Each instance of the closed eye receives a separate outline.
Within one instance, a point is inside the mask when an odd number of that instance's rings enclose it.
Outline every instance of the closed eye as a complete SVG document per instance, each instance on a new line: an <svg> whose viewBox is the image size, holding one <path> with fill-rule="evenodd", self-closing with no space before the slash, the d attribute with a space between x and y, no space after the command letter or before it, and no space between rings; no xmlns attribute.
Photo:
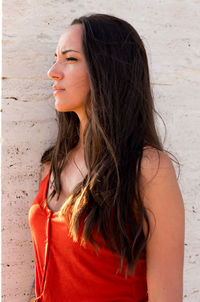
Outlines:
<svg viewBox="0 0 200 302"><path fill-rule="evenodd" d="M73 60L77 61L77 59L73 57L70 57L65 60Z"/></svg>
<svg viewBox="0 0 200 302"><path fill-rule="evenodd" d="M68 61L69 60L75 61L79 60L73 57L70 57L65 59ZM56 62L57 61L53 61L53 66Z"/></svg>

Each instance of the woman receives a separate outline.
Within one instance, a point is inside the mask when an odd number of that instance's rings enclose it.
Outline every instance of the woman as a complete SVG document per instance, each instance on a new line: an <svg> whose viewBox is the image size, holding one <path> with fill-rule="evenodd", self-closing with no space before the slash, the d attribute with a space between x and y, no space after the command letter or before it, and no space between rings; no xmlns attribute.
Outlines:
<svg viewBox="0 0 200 302"><path fill-rule="evenodd" d="M157 302L182 301L184 244L184 206L172 161L164 151L155 127L154 116L155 112L151 90L147 57L143 42L133 27L125 21L113 16L102 14L93 14L75 19L60 37L56 51L56 60L47 75L54 81L53 88L59 128L56 144L44 153L41 161L43 166L39 191L30 209L29 218L35 253L35 273L36 279L34 290L36 297L30 301L52 301L56 302L77 301L112 301Z"/></svg>

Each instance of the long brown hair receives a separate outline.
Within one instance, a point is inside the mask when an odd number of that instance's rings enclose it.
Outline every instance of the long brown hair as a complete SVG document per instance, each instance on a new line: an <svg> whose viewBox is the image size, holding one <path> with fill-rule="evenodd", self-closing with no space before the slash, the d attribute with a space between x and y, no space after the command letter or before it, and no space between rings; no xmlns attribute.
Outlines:
<svg viewBox="0 0 200 302"><path fill-rule="evenodd" d="M95 237L91 234L96 226L100 234L111 251L121 255L121 269L125 259L127 263L126 273L133 274L139 258L146 245L149 235L149 222L146 210L143 203L140 185L141 163L144 145L150 145L158 150L163 151L163 147L156 130L154 118L155 112L153 96L151 89L148 62L144 45L142 40L134 28L127 22L114 16L103 14L89 14L74 20L71 25L82 24L82 46L87 65L90 83L90 93L85 104L85 111L89 121L84 133L84 153L88 174L75 188L71 197L63 206L60 213L66 217L69 224L69 231L75 242L78 237L81 216L85 213L84 225L81 242L84 246L88 240L96 247ZM75 112L56 112L58 119L58 132L56 144L44 153L41 160L43 162L50 161L50 170L49 174L53 173L53 190L50 199L56 194L60 195L62 189L60 177L68 152L77 145L79 138L79 119ZM147 230L146 236L142 230L145 221ZM88 110L88 102L90 102L90 114Z"/></svg>

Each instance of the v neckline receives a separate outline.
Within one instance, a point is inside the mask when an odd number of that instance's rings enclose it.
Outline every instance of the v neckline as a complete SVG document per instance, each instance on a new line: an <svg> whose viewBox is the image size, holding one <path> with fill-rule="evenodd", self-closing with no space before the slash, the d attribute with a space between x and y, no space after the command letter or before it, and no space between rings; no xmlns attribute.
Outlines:
<svg viewBox="0 0 200 302"><path fill-rule="evenodd" d="M44 204L47 211L52 215L58 215L62 206L61 206L59 210L54 211L51 209L50 208L48 204L47 203L47 190L49 182L49 171L45 177L42 182L46 181L44 191ZM142 147L144 148L142 149L154 148L150 145L146 145Z"/></svg>
<svg viewBox="0 0 200 302"><path fill-rule="evenodd" d="M58 210L54 211L51 209L50 208L47 202L47 190L49 182L49 172L48 172L44 179L45 180L46 180L44 192L44 203L45 207L47 210L47 211L53 215L56 214L54 215L58 215L58 212L59 214L61 208Z"/></svg>

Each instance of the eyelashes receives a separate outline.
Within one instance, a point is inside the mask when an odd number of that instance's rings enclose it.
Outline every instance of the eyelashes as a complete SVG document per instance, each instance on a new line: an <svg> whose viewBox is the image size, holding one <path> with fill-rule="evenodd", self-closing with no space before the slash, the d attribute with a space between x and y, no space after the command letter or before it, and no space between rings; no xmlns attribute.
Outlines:
<svg viewBox="0 0 200 302"><path fill-rule="evenodd" d="M69 60L73 61L77 61L77 59L73 57L68 57L70 58L66 58L66 61L71 61ZM53 61L53 64L57 63L55 62L57 61Z"/></svg>
<svg viewBox="0 0 200 302"><path fill-rule="evenodd" d="M77 59L73 57L70 57L65 60L72 60L77 61Z"/></svg>

